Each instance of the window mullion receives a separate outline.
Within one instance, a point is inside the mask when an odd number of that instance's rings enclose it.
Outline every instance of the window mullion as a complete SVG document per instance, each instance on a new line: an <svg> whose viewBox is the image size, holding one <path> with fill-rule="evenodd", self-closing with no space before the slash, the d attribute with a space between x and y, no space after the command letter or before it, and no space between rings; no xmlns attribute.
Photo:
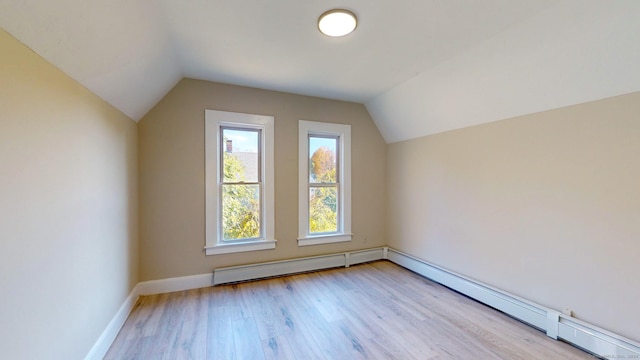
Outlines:
<svg viewBox="0 0 640 360"><path fill-rule="evenodd" d="M339 183L309 183L309 187L334 187L339 186Z"/></svg>

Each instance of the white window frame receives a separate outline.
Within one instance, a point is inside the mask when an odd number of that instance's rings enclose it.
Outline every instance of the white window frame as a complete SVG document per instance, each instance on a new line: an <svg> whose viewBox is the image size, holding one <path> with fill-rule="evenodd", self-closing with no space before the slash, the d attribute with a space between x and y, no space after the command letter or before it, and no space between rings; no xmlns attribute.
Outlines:
<svg viewBox="0 0 640 360"><path fill-rule="evenodd" d="M205 254L210 255L261 250L274 249L276 245L274 226L274 129L274 118L270 116L239 113L205 109L205 223L206 229ZM234 241L224 241L221 232L221 205L220 201L221 177L222 168L221 163L223 147L221 143L221 127L229 127L261 130L261 165L262 191L262 210L260 215L262 236L257 239Z"/></svg>
<svg viewBox="0 0 640 360"><path fill-rule="evenodd" d="M299 205L298 209L299 215L298 246L304 246L352 241L351 229L351 125L299 120L299 139L298 143L299 153L299 178L298 182L299 188ZM309 135L329 136L338 137L338 183L338 232L325 234L309 234Z"/></svg>

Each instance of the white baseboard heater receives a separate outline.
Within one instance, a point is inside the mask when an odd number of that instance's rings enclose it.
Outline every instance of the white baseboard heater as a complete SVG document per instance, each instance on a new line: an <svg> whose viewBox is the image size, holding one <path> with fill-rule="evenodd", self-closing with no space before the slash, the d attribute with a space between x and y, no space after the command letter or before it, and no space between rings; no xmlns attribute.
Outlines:
<svg viewBox="0 0 640 360"><path fill-rule="evenodd" d="M350 252L278 261L215 269L213 273L213 284L216 285L270 277L299 273L317 270L339 267L348 267L351 265L383 259L385 248L375 248Z"/></svg>
<svg viewBox="0 0 640 360"><path fill-rule="evenodd" d="M386 259L496 309L545 332L549 337L567 342L605 359L640 359L640 344L631 340L553 310L439 267L391 248L379 248L304 258L214 269L212 284L216 285L284 275L338 267L343 267L371 261Z"/></svg>
<svg viewBox="0 0 640 360"><path fill-rule="evenodd" d="M549 337L567 342L605 359L640 359L640 344L631 340L593 325L565 315L559 312L507 293L424 261L392 249L387 249L387 259L397 264L490 306L545 332Z"/></svg>

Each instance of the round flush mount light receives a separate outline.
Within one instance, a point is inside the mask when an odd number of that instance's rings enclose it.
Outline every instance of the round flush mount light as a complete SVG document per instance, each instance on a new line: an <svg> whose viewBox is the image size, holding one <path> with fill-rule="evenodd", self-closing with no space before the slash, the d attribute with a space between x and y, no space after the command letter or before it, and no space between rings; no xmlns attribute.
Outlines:
<svg viewBox="0 0 640 360"><path fill-rule="evenodd" d="M343 9L333 9L323 13L318 20L318 29L325 35L333 37L339 37L344 36L354 31L357 26L357 17L353 12Z"/></svg>

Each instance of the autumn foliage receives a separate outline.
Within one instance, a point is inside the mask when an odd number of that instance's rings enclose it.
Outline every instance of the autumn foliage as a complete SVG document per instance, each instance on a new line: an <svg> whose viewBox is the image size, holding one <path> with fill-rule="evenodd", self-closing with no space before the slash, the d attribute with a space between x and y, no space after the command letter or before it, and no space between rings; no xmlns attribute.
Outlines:
<svg viewBox="0 0 640 360"><path fill-rule="evenodd" d="M337 174L337 166L335 152L325 147L319 147L312 155L310 159L310 175L309 228L310 233L325 233L338 231L338 206L337 201L338 197Z"/></svg>

